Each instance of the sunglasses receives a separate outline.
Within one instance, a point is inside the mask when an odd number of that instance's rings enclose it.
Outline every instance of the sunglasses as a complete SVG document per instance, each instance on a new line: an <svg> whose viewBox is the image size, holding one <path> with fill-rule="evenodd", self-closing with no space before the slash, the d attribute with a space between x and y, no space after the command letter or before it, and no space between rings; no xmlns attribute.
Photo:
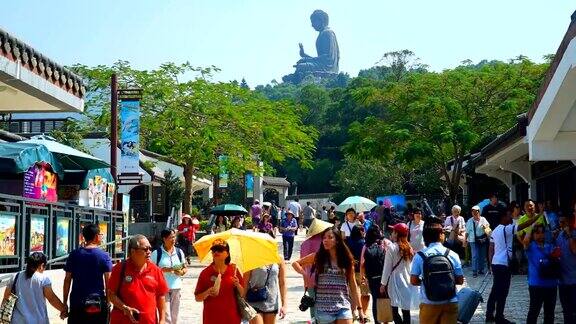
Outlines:
<svg viewBox="0 0 576 324"><path fill-rule="evenodd" d="M211 251L214 253L215 252L222 252L227 251L227 248L223 246L218 246L220 245L211 247Z"/></svg>

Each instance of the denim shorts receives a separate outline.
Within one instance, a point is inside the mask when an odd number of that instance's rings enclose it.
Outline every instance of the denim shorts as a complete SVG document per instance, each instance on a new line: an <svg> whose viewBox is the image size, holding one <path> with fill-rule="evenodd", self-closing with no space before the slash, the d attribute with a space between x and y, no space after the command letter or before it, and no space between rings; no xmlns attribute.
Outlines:
<svg viewBox="0 0 576 324"><path fill-rule="evenodd" d="M353 319L353 314L351 310L347 308L342 308L344 309L340 309L337 313L331 314L333 313L328 313L317 310L316 311L315 316L315 320L316 320L318 324L331 323L335 322L336 320L347 319Z"/></svg>

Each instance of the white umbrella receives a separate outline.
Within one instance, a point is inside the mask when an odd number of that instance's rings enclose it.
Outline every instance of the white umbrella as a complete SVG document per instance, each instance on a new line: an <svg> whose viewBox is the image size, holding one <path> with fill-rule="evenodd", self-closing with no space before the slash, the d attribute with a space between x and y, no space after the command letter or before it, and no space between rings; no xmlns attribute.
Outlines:
<svg viewBox="0 0 576 324"><path fill-rule="evenodd" d="M369 199L364 197L358 196L352 196L345 199L336 209L336 211L345 213L347 209L352 208L357 212L362 212L370 210L378 204Z"/></svg>

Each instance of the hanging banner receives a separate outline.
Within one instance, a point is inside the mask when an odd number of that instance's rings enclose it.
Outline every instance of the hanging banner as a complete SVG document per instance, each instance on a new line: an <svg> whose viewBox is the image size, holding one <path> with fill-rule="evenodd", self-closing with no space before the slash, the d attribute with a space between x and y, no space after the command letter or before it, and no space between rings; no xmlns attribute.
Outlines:
<svg viewBox="0 0 576 324"><path fill-rule="evenodd" d="M120 173L139 173L139 144L140 122L140 100L134 99L123 99L120 104L121 134L121 148Z"/></svg>
<svg viewBox="0 0 576 324"><path fill-rule="evenodd" d="M246 194L246 198L254 198L254 176L252 172L247 172L245 176L245 182Z"/></svg>
<svg viewBox="0 0 576 324"><path fill-rule="evenodd" d="M228 188L228 177L229 175L227 171L227 165L226 167L227 160L227 156L223 155L219 155L219 188Z"/></svg>
<svg viewBox="0 0 576 324"><path fill-rule="evenodd" d="M24 178L23 195L24 197L54 202L58 201L57 188L57 175L52 170L49 164L43 163L37 163L28 169L24 174Z"/></svg>

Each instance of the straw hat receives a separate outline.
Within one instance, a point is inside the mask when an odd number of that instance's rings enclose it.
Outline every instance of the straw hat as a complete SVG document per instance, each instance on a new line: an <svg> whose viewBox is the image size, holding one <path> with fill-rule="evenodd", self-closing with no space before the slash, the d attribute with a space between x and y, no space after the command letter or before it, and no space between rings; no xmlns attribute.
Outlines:
<svg viewBox="0 0 576 324"><path fill-rule="evenodd" d="M320 233L321 233L328 228L330 228L334 226L333 224L316 218L313 218L313 219L308 230L307 236L308 238Z"/></svg>

